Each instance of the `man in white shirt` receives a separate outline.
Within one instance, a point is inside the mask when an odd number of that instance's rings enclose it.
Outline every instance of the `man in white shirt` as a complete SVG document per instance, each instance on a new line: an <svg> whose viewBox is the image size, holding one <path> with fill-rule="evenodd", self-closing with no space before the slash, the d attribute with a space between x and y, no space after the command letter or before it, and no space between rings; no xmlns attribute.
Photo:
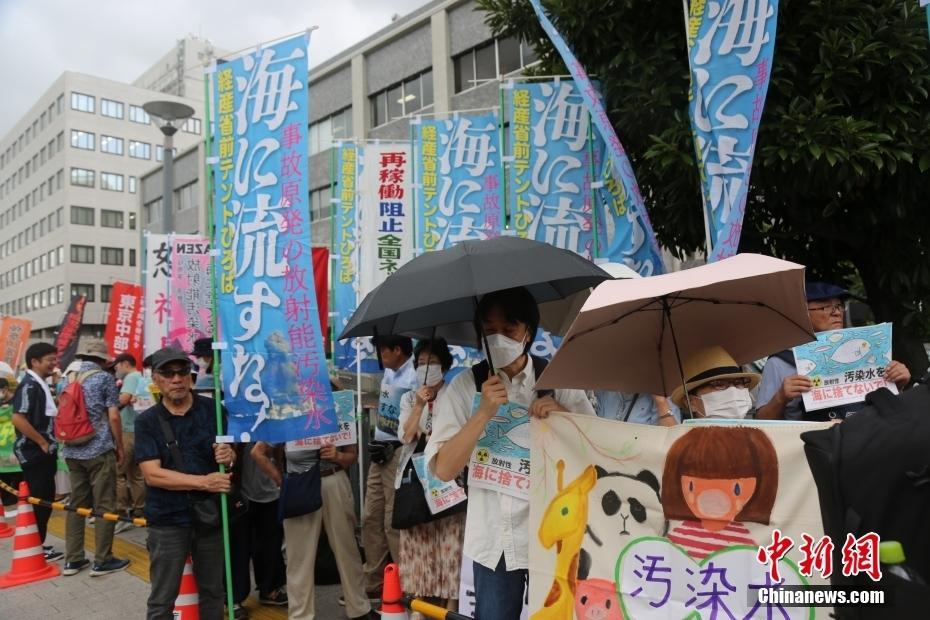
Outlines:
<svg viewBox="0 0 930 620"><path fill-rule="evenodd" d="M493 292L482 298L476 311L476 331L486 337L493 374L487 367L477 372L461 372L452 382L435 404L432 435L425 452L426 459L435 474L443 480L451 480L467 465L488 422L497 415L501 406L509 403L527 407L531 416L545 418L554 410L595 415L590 402L582 390L557 390L544 396L535 391L537 375L545 365L545 361L528 354L539 324L539 311L535 300L525 288L516 288ZM529 502L513 495L471 486L470 491L463 553L474 561L474 578L476 598L476 620L518 620L523 605L528 566ZM490 375L478 391L475 379L483 373ZM475 408L477 393L481 398Z"/></svg>
<svg viewBox="0 0 930 620"><path fill-rule="evenodd" d="M413 344L410 338L391 335L379 335L374 340L384 372L381 387L374 442L369 445L370 464L368 473L361 533L366 560L365 564L366 590L371 597L380 597L383 583L383 573L389 551L395 563L400 559L399 533L391 525L393 516L394 484L402 446L397 436L401 397L405 392L416 388L416 373L412 359Z"/></svg>

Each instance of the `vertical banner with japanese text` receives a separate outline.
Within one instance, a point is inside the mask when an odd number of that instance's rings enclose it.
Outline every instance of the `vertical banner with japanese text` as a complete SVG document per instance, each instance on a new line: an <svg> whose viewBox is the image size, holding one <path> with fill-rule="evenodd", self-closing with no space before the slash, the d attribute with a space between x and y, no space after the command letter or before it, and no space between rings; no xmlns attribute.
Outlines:
<svg viewBox="0 0 930 620"><path fill-rule="evenodd" d="M170 302L167 336L169 342L178 344L182 350L191 351L195 340L212 336L211 290L209 278L210 246L209 239L203 236L175 234L171 238Z"/></svg>
<svg viewBox="0 0 930 620"><path fill-rule="evenodd" d="M335 333L337 339L357 307L359 300L357 293L359 285L359 257L361 248L357 207L360 176L363 163L363 148L356 143L344 142L336 145L336 185L335 198L333 252L336 257L333 272L333 294ZM354 370L357 356L361 358L362 372L378 372L377 360L368 338L336 340L334 344L334 366L344 370ZM358 356L356 349L357 344L362 348Z"/></svg>
<svg viewBox="0 0 930 620"><path fill-rule="evenodd" d="M600 138L604 141L614 177L624 188L624 195L628 197L627 209L633 212L631 216L642 228L646 242L651 246L649 252L653 257L655 274L664 273L664 265L661 259L661 252L629 159L611 123L597 90L584 69L544 11L539 0L530 0L541 26L556 48L575 82L581 97Z"/></svg>
<svg viewBox="0 0 930 620"><path fill-rule="evenodd" d="M171 236L167 234L155 234L145 233L143 249L143 266L142 277L144 285L144 355L150 355L168 344L169 311L170 307L168 294L171 275Z"/></svg>
<svg viewBox="0 0 930 620"><path fill-rule="evenodd" d="M700 170L705 214L711 247L708 259L711 262L737 254L749 187L749 181L758 131L768 87L775 44L778 0L748 0L723 4L701 0L692 0L687 32L691 77L689 110L697 158Z"/></svg>
<svg viewBox="0 0 930 620"><path fill-rule="evenodd" d="M143 344L143 297L141 285L118 281L113 284L110 298L107 322L104 339L112 358L122 353L130 353L135 359L137 363L141 368Z"/></svg>
<svg viewBox="0 0 930 620"><path fill-rule="evenodd" d="M32 321L23 317L3 316L0 321L0 360L8 364L15 369L19 363L25 351L31 333Z"/></svg>
<svg viewBox="0 0 930 620"><path fill-rule="evenodd" d="M422 119L416 127L418 146L416 169L417 215L416 219L417 249L425 251L445 249L465 240L481 240L499 236L503 227L501 150L497 116L493 114L477 115L457 115L448 120Z"/></svg>
<svg viewBox="0 0 930 620"><path fill-rule="evenodd" d="M312 271L307 171L308 57L308 33L262 48L217 66L213 77L216 117L216 242L217 299L225 404L229 414L228 433L238 441L282 442L339 431L327 370Z"/></svg>
<svg viewBox="0 0 930 620"><path fill-rule="evenodd" d="M413 257L413 217L410 187L411 179L411 151L409 142L397 143L369 143L364 148L363 163L359 176L357 208L359 220L359 282L361 299L400 267Z"/></svg>
<svg viewBox="0 0 930 620"><path fill-rule="evenodd" d="M72 298L57 334L55 342L58 358L58 366L63 369L74 359L78 346L86 301L86 295L77 295Z"/></svg>

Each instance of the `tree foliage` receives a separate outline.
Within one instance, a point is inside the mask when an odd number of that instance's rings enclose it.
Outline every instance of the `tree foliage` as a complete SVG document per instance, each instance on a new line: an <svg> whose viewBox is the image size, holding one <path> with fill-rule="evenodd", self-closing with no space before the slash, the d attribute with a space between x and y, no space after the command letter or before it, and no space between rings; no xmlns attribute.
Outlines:
<svg viewBox="0 0 930 620"><path fill-rule="evenodd" d="M914 373L923 373L928 363L921 343L930 338L930 95L930 44L925 17L916 0L781 0L771 80L759 132L740 250L761 252L803 263L813 277L862 286L878 321L895 321L895 356L908 364ZM700 187L688 114L689 78L683 8L674 2L645 2L641 0L546 0L543 5L588 72L601 81L610 118L629 154L660 242L680 254L702 249L704 240ZM526 0L476 0L495 34L518 36L532 43L543 59L541 74L566 72Z"/></svg>

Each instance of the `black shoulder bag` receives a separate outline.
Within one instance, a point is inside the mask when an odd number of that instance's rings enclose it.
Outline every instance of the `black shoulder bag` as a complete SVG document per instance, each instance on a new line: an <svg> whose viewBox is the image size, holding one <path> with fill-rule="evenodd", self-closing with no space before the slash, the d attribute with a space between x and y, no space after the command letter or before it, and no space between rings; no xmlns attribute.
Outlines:
<svg viewBox="0 0 930 620"><path fill-rule="evenodd" d="M192 516L196 526L204 529L221 527L221 510L219 494L211 493L206 497L194 498L188 492L188 499ZM175 436L168 421L159 413L157 415L174 465L173 469L184 473L188 473ZM249 507L248 500L238 488L233 487L227 495L227 505L229 522L233 523L246 513Z"/></svg>

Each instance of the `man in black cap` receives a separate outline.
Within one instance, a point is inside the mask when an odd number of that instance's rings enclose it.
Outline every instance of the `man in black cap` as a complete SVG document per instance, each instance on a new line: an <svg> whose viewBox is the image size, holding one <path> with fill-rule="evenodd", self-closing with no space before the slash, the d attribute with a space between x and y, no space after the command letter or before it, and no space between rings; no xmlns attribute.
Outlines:
<svg viewBox="0 0 930 620"><path fill-rule="evenodd" d="M865 406L864 402L832 407L826 409L808 412L805 408L801 396L814 387L810 379L797 373L792 350L788 349L770 356L763 369L762 380L756 399L757 405L756 417L760 419L779 419L817 421L841 420ZM807 303L810 320L816 333L844 328L845 302L851 295L847 290L832 284L820 282L806 282ZM910 384L911 375L906 366L898 361L891 361L886 368L884 378L902 390Z"/></svg>
<svg viewBox="0 0 930 620"><path fill-rule="evenodd" d="M178 349L166 348L152 354L153 378L161 394L160 402L139 415L135 423L136 456L146 483L145 516L147 520L151 591L148 601L147 620L171 620L187 555L191 554L198 585L201 617L220 619L223 615L223 545L221 529L197 522L192 502L210 501L216 493L229 492L231 473L218 473L216 463L231 467L236 457L231 445L214 443L217 432L214 402L191 393L192 364L186 353Z"/></svg>

